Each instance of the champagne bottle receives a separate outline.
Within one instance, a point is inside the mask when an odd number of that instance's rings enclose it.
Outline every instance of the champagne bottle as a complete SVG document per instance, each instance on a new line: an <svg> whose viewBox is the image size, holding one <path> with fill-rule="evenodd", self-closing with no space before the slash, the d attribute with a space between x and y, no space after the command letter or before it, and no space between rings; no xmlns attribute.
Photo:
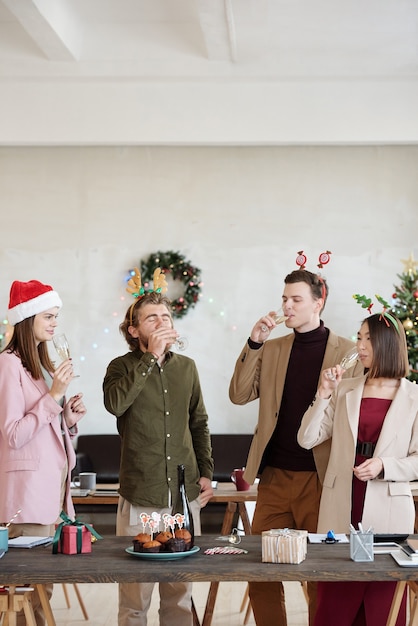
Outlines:
<svg viewBox="0 0 418 626"><path fill-rule="evenodd" d="M173 505L172 512L173 516L179 514L183 517L182 528L188 530L191 536L191 543L189 548L192 548L194 544L194 530L193 519L188 498L187 496L185 484L185 466L182 464L177 466L178 474L178 490L176 498Z"/></svg>

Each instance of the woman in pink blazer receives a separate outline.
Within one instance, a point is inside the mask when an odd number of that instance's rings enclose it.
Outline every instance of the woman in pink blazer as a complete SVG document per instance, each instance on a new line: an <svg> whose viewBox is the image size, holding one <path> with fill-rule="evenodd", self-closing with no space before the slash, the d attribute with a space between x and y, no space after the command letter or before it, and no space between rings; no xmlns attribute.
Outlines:
<svg viewBox="0 0 418 626"><path fill-rule="evenodd" d="M323 485L317 532L324 533L331 529L339 533L350 533L350 524L357 528L360 522L365 530L370 527L377 533L414 533L415 508L409 482L418 479L418 387L404 378L408 372L408 357L404 328L394 315L374 314L362 322L357 339L359 358L367 372L365 376L342 380L342 371L339 365L322 371L316 398L304 416L298 434L298 443L308 449L332 437L330 457ZM319 583L318 588L318 605L315 626L333 626L337 614L339 626L380 626L386 623L396 583L359 582L355 583ZM397 622L398 626L406 623L404 614Z"/></svg>
<svg viewBox="0 0 418 626"><path fill-rule="evenodd" d="M58 294L49 286L33 280L26 283L15 281L11 286L8 320L15 329L9 343L0 355L0 523L7 523L19 511L9 528L10 537L21 535L49 536L54 533L54 526L63 508L71 518L75 515L70 493L70 473L75 464L75 455L71 440L77 432L77 423L86 413L81 392L66 401L65 394L74 375L71 360L67 359L55 368L48 354L47 343L52 339L57 323L57 313L62 304ZM44 624L44 618L35 606L36 624Z"/></svg>

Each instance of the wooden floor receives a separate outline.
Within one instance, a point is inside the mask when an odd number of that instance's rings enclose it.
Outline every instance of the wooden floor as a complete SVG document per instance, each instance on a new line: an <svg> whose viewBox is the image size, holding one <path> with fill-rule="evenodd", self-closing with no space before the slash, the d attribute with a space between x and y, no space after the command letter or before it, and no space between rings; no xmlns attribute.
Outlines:
<svg viewBox="0 0 418 626"><path fill-rule="evenodd" d="M72 585L67 586L68 594L71 606L67 609L64 593L61 585L55 585L51 603L56 620L58 626L117 626L117 584L79 584L78 587L82 596L90 621L85 621ZM246 583L224 583L220 584L212 622L212 626L241 626L244 622L244 612L240 613L240 608L246 587ZM285 587L288 618L288 626L307 626L307 607L300 583L296 582L286 582ZM193 597L200 620L203 615L209 587L209 583L194 583L193 588ZM158 613L158 590L155 588L147 626L159 626ZM252 613L247 625L254 626L255 622Z"/></svg>

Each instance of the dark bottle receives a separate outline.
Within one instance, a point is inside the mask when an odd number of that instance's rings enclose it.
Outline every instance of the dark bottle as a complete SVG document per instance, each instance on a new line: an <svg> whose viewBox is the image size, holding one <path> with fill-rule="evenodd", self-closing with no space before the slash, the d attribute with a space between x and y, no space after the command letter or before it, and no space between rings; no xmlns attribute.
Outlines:
<svg viewBox="0 0 418 626"><path fill-rule="evenodd" d="M188 498L187 496L185 484L185 466L182 464L177 466L178 474L178 490L176 498L174 501L172 511L172 515L180 514L183 517L182 528L188 530L191 536L191 542L186 549L192 548L194 544L194 530L193 519ZM181 523L176 525L177 529L180 529Z"/></svg>

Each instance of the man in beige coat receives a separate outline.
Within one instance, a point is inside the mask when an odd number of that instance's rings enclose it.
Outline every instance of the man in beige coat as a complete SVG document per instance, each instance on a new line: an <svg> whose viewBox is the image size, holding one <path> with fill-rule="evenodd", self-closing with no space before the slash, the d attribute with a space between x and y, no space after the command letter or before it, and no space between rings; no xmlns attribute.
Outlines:
<svg viewBox="0 0 418 626"><path fill-rule="evenodd" d="M266 341L276 325L273 311L257 321L245 346L237 360L229 391L231 402L242 405L259 398L258 422L250 449L244 478L251 483L260 475L257 501L251 532L258 534L265 530L288 527L316 532L321 486L329 457L329 441L312 451L301 449L296 439L302 416L314 398L321 369L340 362L344 354L354 346L350 340L337 336L324 326L320 316L325 304L328 290L325 280L320 276L300 268L286 276L282 299L286 327L293 330L292 334ZM287 626L284 592L282 582L269 583L250 583L250 598L257 626ZM308 585L310 625L312 624L315 610L315 583ZM356 366L349 374L363 372L361 366Z"/></svg>

